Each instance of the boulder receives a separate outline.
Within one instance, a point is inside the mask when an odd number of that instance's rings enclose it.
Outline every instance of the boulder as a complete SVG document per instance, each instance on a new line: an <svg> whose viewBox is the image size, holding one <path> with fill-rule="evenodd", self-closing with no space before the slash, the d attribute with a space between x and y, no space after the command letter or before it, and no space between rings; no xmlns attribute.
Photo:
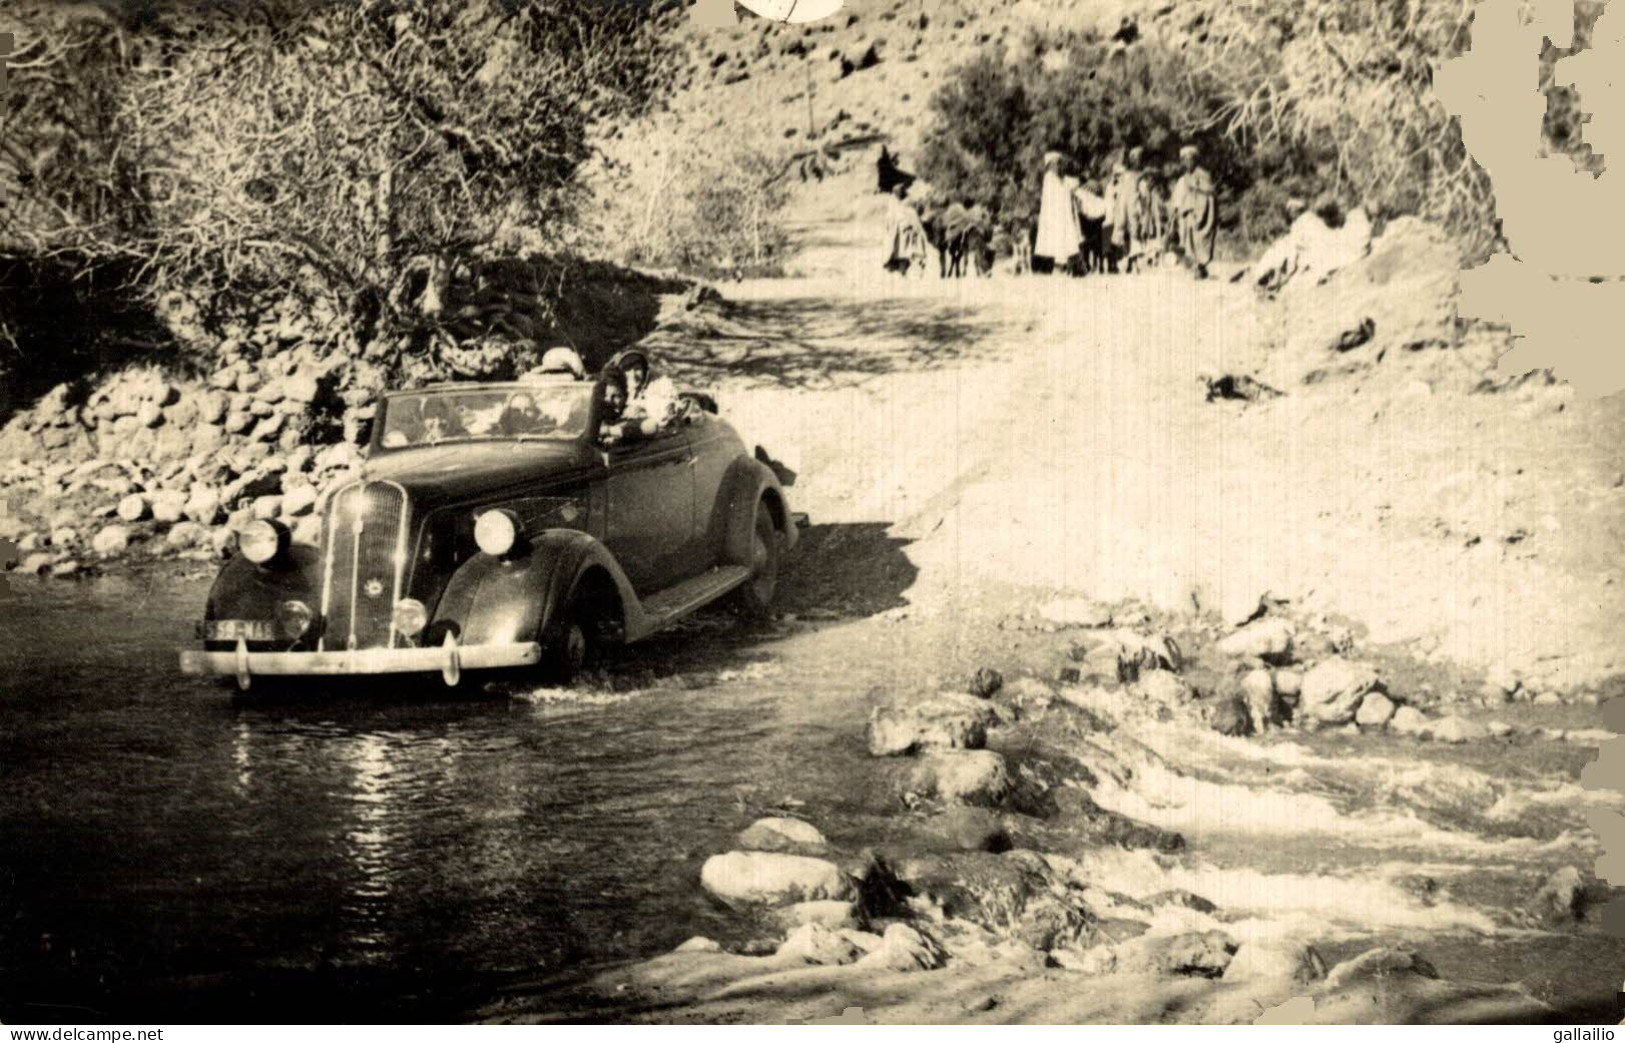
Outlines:
<svg viewBox="0 0 1625 1043"><path fill-rule="evenodd" d="M951 750L926 754L910 774L907 788L921 795L935 797L946 802L989 806L998 804L1008 795L1012 787L1012 781L1003 757L995 751L983 750Z"/></svg>
<svg viewBox="0 0 1625 1043"><path fill-rule="evenodd" d="M945 951L933 938L902 922L888 925L878 945L857 961L858 966L878 970L900 972L937 969L944 964Z"/></svg>
<svg viewBox="0 0 1625 1043"><path fill-rule="evenodd" d="M1309 719L1327 724L1342 724L1351 722L1361 702L1368 693L1383 689L1375 669L1368 665L1350 661L1341 657L1334 657L1320 662L1304 675L1299 711Z"/></svg>
<svg viewBox="0 0 1625 1043"><path fill-rule="evenodd" d="M1264 617L1240 628L1218 642L1217 648L1224 655L1240 658L1255 658L1271 660L1282 660L1291 654L1296 629L1288 620L1278 617Z"/></svg>
<svg viewBox="0 0 1625 1043"><path fill-rule="evenodd" d="M141 405L137 414L137 418L142 427L155 428L164 422L164 410L157 402L147 401Z"/></svg>
<svg viewBox="0 0 1625 1043"><path fill-rule="evenodd" d="M213 425L222 423L226 415L228 402L226 396L214 391L201 394L197 399L198 420L205 424Z"/></svg>
<svg viewBox="0 0 1625 1043"><path fill-rule="evenodd" d="M1421 735L1429 729L1430 723L1426 716L1414 707L1408 706L1401 706L1396 709L1388 724L1390 730L1399 734L1412 735Z"/></svg>
<svg viewBox="0 0 1625 1043"><path fill-rule="evenodd" d="M166 543L171 547L179 549L187 549L198 545L207 538L207 529L202 525L193 521L181 521L172 526L165 537Z"/></svg>
<svg viewBox="0 0 1625 1043"><path fill-rule="evenodd" d="M91 549L100 556L107 557L121 553L129 546L129 530L121 525L110 525L97 532L91 542Z"/></svg>
<svg viewBox="0 0 1625 1043"><path fill-rule="evenodd" d="M1571 921L1581 918L1584 912L1586 885L1584 876L1579 869L1571 865L1560 868L1549 876L1535 893L1531 905L1532 911L1545 919L1559 921Z"/></svg>
<svg viewBox="0 0 1625 1043"><path fill-rule="evenodd" d="M152 516L155 521L164 524L171 524L182 519L188 496L177 491L165 490L153 495L151 501Z"/></svg>
<svg viewBox="0 0 1625 1043"><path fill-rule="evenodd" d="M756 821L739 834L736 840L742 849L756 851L779 852L817 853L827 848L827 841L820 831L805 821L788 818L763 818Z"/></svg>
<svg viewBox="0 0 1625 1043"><path fill-rule="evenodd" d="M1210 727L1219 734L1231 737L1243 737L1253 734L1254 728L1250 711L1245 701L1237 697L1217 701L1208 709L1208 722Z"/></svg>
<svg viewBox="0 0 1625 1043"><path fill-rule="evenodd" d="M673 951L681 953L720 953L722 949L721 945L713 940L702 936L694 936L676 947Z"/></svg>
<svg viewBox="0 0 1625 1043"><path fill-rule="evenodd" d="M273 520L278 517L282 509L283 499L282 495L266 495L255 499L252 507L253 517L257 520Z"/></svg>
<svg viewBox="0 0 1625 1043"><path fill-rule="evenodd" d="M1170 935L1145 935L1111 946L1100 946L1086 953L1080 968L1096 974L1118 973L1219 978L1225 973L1237 948L1229 935L1222 931L1213 930L1202 932L1188 932Z"/></svg>
<svg viewBox="0 0 1625 1043"><path fill-rule="evenodd" d="M1132 686L1132 691L1147 703L1163 706L1180 706L1190 703L1196 698L1194 690L1182 677L1164 670L1153 670L1143 673Z"/></svg>
<svg viewBox="0 0 1625 1043"><path fill-rule="evenodd" d="M319 391L318 381L311 375L296 375L286 378L283 382L283 386L287 399L298 403L307 404L315 400Z"/></svg>
<svg viewBox="0 0 1625 1043"><path fill-rule="evenodd" d="M1274 678L1269 671L1262 669L1253 669L1244 674L1239 682L1240 696L1247 708L1254 730L1261 731L1279 724L1283 718L1279 700L1276 691Z"/></svg>
<svg viewBox="0 0 1625 1043"><path fill-rule="evenodd" d="M282 509L284 516L297 517L310 513L314 507L318 498L317 490L312 485L304 484L287 488L283 496Z"/></svg>
<svg viewBox="0 0 1625 1043"><path fill-rule="evenodd" d="M1009 840L999 816L983 808L965 805L949 807L940 817L932 821L933 831L939 833L952 847L967 851L999 851L1009 847Z"/></svg>
<svg viewBox="0 0 1625 1043"><path fill-rule="evenodd" d="M984 667L978 669L972 677L969 684L969 693L979 698L991 698L1002 688L1004 681L1002 674L996 670Z"/></svg>
<svg viewBox="0 0 1625 1043"><path fill-rule="evenodd" d="M1398 706L1385 695L1379 692L1370 692L1362 700L1354 718L1355 723L1361 727L1378 728L1385 726L1393 717Z"/></svg>
<svg viewBox="0 0 1625 1043"><path fill-rule="evenodd" d="M243 411L241 412L232 412L225 417L223 427L229 434L241 434L247 431L255 421L251 412Z"/></svg>
<svg viewBox="0 0 1625 1043"><path fill-rule="evenodd" d="M17 571L24 574L33 575L43 575L50 571L55 559L51 554L40 552L39 553L25 554L17 566Z"/></svg>
<svg viewBox="0 0 1625 1043"><path fill-rule="evenodd" d="M938 696L928 701L903 707L876 707L871 712L867 728L868 748L872 756L906 755L925 749L979 749L985 746L988 715L982 705L967 706L963 703ZM966 696L973 703L978 703L973 697Z"/></svg>
<svg viewBox="0 0 1625 1043"><path fill-rule="evenodd" d="M819 858L781 853L733 851L708 858L701 870L701 884L709 892L726 903L784 905L808 901L833 900L851 900L857 896L853 880L832 862Z"/></svg>
<svg viewBox="0 0 1625 1043"><path fill-rule="evenodd" d="M1408 975L1432 979L1438 979L1438 973L1431 963L1412 950L1392 947L1374 948L1336 965L1327 976L1325 986L1329 990L1337 990L1362 979Z"/></svg>
<svg viewBox="0 0 1625 1043"><path fill-rule="evenodd" d="M193 487L182 508L182 512L186 518L202 525L213 525L218 521L221 513L221 495L212 487L200 484Z"/></svg>
<svg viewBox="0 0 1625 1043"><path fill-rule="evenodd" d="M136 493L132 493L123 497L119 502L116 509L118 517L123 521L131 523L141 521L146 517L148 510L148 505L144 497Z"/></svg>
<svg viewBox="0 0 1625 1043"><path fill-rule="evenodd" d="M818 923L805 923L792 930L776 952L777 957L785 961L816 965L838 966L855 962L864 954L855 944L836 930Z"/></svg>
<svg viewBox="0 0 1625 1043"><path fill-rule="evenodd" d="M1057 690L1047 682L1035 677L1020 677L1006 683L999 693L1003 701L1021 710L1039 710L1047 708L1053 704L1057 698Z"/></svg>
<svg viewBox="0 0 1625 1043"><path fill-rule="evenodd" d="M50 534L50 542L52 547L58 549L64 549L78 542L79 538L79 533L77 529L70 527L62 527L53 530Z"/></svg>
<svg viewBox="0 0 1625 1043"><path fill-rule="evenodd" d="M1295 706L1301 694L1303 681L1303 674L1296 670L1285 669L1274 671L1272 675L1277 695Z"/></svg>
<svg viewBox="0 0 1625 1043"><path fill-rule="evenodd" d="M840 900L822 900L796 903L779 910L777 914L780 922L791 928L807 924L816 924L834 930L853 928L859 925L858 910L854 902Z"/></svg>
<svg viewBox="0 0 1625 1043"><path fill-rule="evenodd" d="M281 414L273 414L263 418L256 423L249 437L254 441L263 443L274 441L281 434L286 418Z"/></svg>
<svg viewBox="0 0 1625 1043"><path fill-rule="evenodd" d="M208 541L211 552L217 557L222 557L235 548L236 544L236 531L229 525L222 525L210 530L208 534Z"/></svg>
<svg viewBox="0 0 1625 1043"><path fill-rule="evenodd" d="M1462 744L1489 738L1489 731L1483 724L1453 715L1436 720L1428 728L1428 734L1436 741L1452 744Z"/></svg>
<svg viewBox="0 0 1625 1043"><path fill-rule="evenodd" d="M1324 960L1312 946L1278 939L1243 943L1224 970L1223 978L1226 982L1271 983L1306 985L1325 979L1327 972Z"/></svg>

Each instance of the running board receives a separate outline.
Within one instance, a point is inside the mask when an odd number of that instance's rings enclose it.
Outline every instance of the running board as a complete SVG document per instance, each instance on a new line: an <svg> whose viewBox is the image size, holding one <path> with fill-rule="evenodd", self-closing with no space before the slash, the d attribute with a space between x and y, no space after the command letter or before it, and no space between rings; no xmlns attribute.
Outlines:
<svg viewBox="0 0 1625 1043"><path fill-rule="evenodd" d="M665 627L726 594L751 578L750 568L735 565L719 567L663 590L642 601L646 633Z"/></svg>

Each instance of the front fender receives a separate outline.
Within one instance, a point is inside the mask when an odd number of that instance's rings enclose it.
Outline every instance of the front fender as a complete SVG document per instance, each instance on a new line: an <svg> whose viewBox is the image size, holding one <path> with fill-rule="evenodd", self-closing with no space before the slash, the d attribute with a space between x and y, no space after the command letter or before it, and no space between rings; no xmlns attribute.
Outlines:
<svg viewBox="0 0 1625 1043"><path fill-rule="evenodd" d="M528 539L523 552L500 559L480 552L456 571L438 602L431 626L453 629L461 644L513 643L542 640L584 574L595 566L604 569L617 589L629 626L639 604L628 581L606 548L586 532L570 529L550 529Z"/></svg>
<svg viewBox="0 0 1625 1043"><path fill-rule="evenodd" d="M293 544L288 549L287 558L281 565L271 568L262 567L239 555L227 562L216 576L206 600L204 620L233 620L266 621L275 619L277 605L284 600L302 600L314 610L319 608L321 585L321 557L318 548Z"/></svg>

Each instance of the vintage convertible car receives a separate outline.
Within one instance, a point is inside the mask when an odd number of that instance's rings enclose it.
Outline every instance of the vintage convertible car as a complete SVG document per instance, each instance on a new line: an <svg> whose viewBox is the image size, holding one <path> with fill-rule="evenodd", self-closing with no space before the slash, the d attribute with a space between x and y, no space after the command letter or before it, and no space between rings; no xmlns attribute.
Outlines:
<svg viewBox="0 0 1625 1043"><path fill-rule="evenodd" d="M212 586L199 632L204 647L180 653L183 673L232 677L245 690L256 676L437 672L452 686L465 670L532 667L565 682L610 645L636 641L726 595L747 616L768 613L783 557L797 542L797 525L781 484L702 394L669 398L662 412L668 419L633 438L621 437L619 380L563 375L501 384L448 384L384 396L374 423L370 452L360 479L336 490L326 502L320 547L294 545L283 525L259 521L240 532L236 551ZM639 353L622 353L604 373L645 373L649 364ZM634 397L624 411L637 417L642 398Z"/></svg>

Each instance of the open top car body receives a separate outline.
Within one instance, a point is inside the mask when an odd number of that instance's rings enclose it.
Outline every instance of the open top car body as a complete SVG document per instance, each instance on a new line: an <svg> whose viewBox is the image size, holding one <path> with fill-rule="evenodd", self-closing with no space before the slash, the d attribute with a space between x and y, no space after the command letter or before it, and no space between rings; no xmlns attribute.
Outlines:
<svg viewBox="0 0 1625 1043"><path fill-rule="evenodd" d="M200 631L204 648L181 652L183 672L233 677L245 688L254 676L437 672L454 685L464 670L541 665L566 681L603 646L642 638L726 595L748 614L764 614L775 590L780 559L796 543L797 531L781 484L704 396L684 396L667 406L668 420L650 435L614 442L604 376L589 381L565 375L501 384L449 384L384 396L374 425L370 452L360 478L333 491L325 501L320 547L293 545L280 525L257 531L255 551L234 555L212 585Z"/></svg>

